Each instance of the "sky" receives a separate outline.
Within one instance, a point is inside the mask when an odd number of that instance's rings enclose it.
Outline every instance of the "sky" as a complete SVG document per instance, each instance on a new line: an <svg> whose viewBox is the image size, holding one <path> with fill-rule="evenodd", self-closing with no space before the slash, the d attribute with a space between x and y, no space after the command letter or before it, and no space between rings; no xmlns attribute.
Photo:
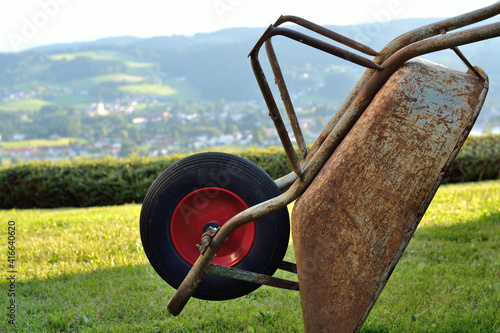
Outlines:
<svg viewBox="0 0 500 333"><path fill-rule="evenodd" d="M300 16L316 23L343 25L377 21L383 22L393 19L416 17L430 17L443 18L457 15L492 4L494 1L477 0L473 1L455 0L349 0L345 1L307 0L145 0L138 1L120 0L27 0L11 1L3 0L0 4L0 52L14 52L41 45L93 40L114 36L129 36L148 37L166 35L190 35L200 32L210 32L230 27L266 27L273 23L280 15L293 15Z"/></svg>

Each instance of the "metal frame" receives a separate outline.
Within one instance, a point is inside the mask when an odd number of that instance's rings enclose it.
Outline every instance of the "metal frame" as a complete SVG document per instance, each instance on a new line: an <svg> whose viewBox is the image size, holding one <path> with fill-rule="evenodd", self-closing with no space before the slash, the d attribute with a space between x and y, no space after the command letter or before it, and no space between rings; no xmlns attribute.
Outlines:
<svg viewBox="0 0 500 333"><path fill-rule="evenodd" d="M211 239L171 299L167 307L169 312L175 315L179 314L197 287L204 274L210 271L235 278L239 277L248 281L272 283L285 286L287 282L279 282L259 274L227 268L221 268L210 263L229 235L242 225L272 213L284 207L296 199L306 190L322 167L369 104L375 95L393 73L408 60L429 53L450 48L456 51L458 46L500 36L500 22L447 34L447 32L472 24L500 14L500 1L487 7L465 14L415 29L398 37L389 43L378 53L370 48L309 21L293 16L283 16L273 25L268 28L249 54L256 78L291 165L293 172L274 181L284 193L274 198L247 209L228 220ZM286 37L363 66L367 69L308 151L273 48L270 39L278 35ZM265 43L267 54L303 159L299 161L259 61L258 53ZM368 55L375 56L373 61L296 31L278 27L285 22L293 22L310 30ZM483 77L465 60L466 64L474 74ZM293 264L282 266L293 271ZM292 289L296 289L292 281Z"/></svg>

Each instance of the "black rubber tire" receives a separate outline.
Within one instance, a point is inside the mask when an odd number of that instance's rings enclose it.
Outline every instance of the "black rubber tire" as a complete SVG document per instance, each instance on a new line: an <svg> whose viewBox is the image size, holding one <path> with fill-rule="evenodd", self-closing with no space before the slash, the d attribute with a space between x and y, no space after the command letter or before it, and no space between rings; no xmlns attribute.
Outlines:
<svg viewBox="0 0 500 333"><path fill-rule="evenodd" d="M282 194L271 178L258 166L240 157L223 153L200 153L183 159L164 170L151 186L144 200L140 220L140 230L143 247L150 262L154 269L168 284L177 289L192 266L179 255L172 242L170 231L170 221L175 207L188 194L198 189L208 187L219 187L230 191L237 195L250 207ZM286 207L255 222L255 238L252 248L245 258L233 267L268 275L273 275L284 257L288 246L290 230L288 211ZM225 300L243 296L258 288L258 284L222 277L206 273L192 297L209 300Z"/></svg>

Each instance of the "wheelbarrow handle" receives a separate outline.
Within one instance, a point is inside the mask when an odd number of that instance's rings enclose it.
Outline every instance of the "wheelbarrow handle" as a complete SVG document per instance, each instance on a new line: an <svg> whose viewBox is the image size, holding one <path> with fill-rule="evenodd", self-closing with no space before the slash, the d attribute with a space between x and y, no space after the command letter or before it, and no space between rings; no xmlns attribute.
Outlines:
<svg viewBox="0 0 500 333"><path fill-rule="evenodd" d="M167 309L172 315L177 316L183 309L198 286L202 278L210 266L210 262L215 255L216 251L213 251L213 248L209 246L204 254L200 255L175 293L167 305Z"/></svg>

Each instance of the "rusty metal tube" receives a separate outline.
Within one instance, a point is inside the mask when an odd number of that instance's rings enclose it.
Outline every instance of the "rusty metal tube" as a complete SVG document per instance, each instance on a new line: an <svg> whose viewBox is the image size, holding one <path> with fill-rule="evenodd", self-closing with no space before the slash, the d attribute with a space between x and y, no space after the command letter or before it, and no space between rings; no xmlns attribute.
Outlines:
<svg viewBox="0 0 500 333"><path fill-rule="evenodd" d="M299 290L298 282L277 278L270 276L248 271L243 270L232 267L223 266L214 264L210 264L207 273L209 273L234 279L236 279L258 284L270 286L278 288L293 290Z"/></svg>
<svg viewBox="0 0 500 333"><path fill-rule="evenodd" d="M287 29L277 28L270 26L264 33L252 49L249 55L254 73L262 93L267 105L281 141L283 145L295 176L288 176L286 184L279 180L277 183L281 190L289 186L291 182L295 181L296 177L302 179L302 168L298 161L285 128L263 71L258 58L259 51L263 44L273 36L280 35L290 38L323 51L368 68L381 69L382 67L372 61L324 42L292 30ZM294 125L293 118L296 118L293 109L286 87L279 79L281 72L278 64L271 60L276 58L271 44L270 50L268 54L270 58L273 71L278 75L278 85L286 108L292 123L292 128ZM307 151L305 148L305 144L297 121L299 135L294 128L293 128L305 160ZM342 112L338 112L339 120L342 115Z"/></svg>
<svg viewBox="0 0 500 333"><path fill-rule="evenodd" d="M489 6L464 14L420 27L401 35L393 40L382 49L374 61L380 63L386 60L390 56L402 48L414 43L433 36L439 35L443 29L448 32L471 24L476 23L500 14L500 1Z"/></svg>
<svg viewBox="0 0 500 333"><path fill-rule="evenodd" d="M372 61L352 52L343 49L327 43L323 41L293 30L270 26L261 37L250 52L250 56L254 56L258 54L259 50L266 40L274 36L281 35L330 54L365 67L375 69L381 69L380 65Z"/></svg>
<svg viewBox="0 0 500 333"><path fill-rule="evenodd" d="M258 59L258 54L256 53L251 56L252 68L270 113L270 116L275 126L286 153L288 159L294 172L296 173L299 178L302 178L302 172L300 165L289 136L282 119L277 106Z"/></svg>
<svg viewBox="0 0 500 333"><path fill-rule="evenodd" d="M273 36L278 35L282 35L297 41L304 44L320 50L351 62L355 63L364 67L375 69L381 69L381 67L376 63L370 60L356 54L352 52L348 51L327 43L323 41L309 36L293 30L282 28L274 28L271 33Z"/></svg>
<svg viewBox="0 0 500 333"><path fill-rule="evenodd" d="M287 15L283 16L283 15L275 22L274 27L277 27L282 24L286 22L291 22L299 25L310 30L354 49L368 55L376 56L378 53L370 47L337 33L322 26L314 23L302 18L295 16Z"/></svg>
<svg viewBox="0 0 500 333"><path fill-rule="evenodd" d="M462 61L478 78L483 81L486 79L482 77L482 76L478 71L477 69L473 67L473 66L464 55L460 49L457 48L459 47L453 47L451 48L455 53Z"/></svg>
<svg viewBox="0 0 500 333"><path fill-rule="evenodd" d="M275 52L270 39L268 39L265 43L266 50L270 63L273 72L275 77L275 82L277 85L289 119L292 127L293 132L302 155L304 159L307 154L307 149L306 145L296 114L283 77Z"/></svg>

